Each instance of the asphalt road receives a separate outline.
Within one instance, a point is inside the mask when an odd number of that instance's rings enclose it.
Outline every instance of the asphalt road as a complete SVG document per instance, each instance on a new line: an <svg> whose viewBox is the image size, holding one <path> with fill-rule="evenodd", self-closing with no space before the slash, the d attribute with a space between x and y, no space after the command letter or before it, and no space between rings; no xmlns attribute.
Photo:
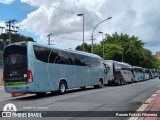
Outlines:
<svg viewBox="0 0 160 120"><path fill-rule="evenodd" d="M67 120L65 119L72 120L86 120L90 119L95 120L99 119L102 120L120 120L129 119L126 117L98 117L100 118L94 117L78 117L80 116L84 116L82 115L87 114L87 112L77 113L75 111L136 111L150 96L158 90L160 89L160 80L157 78L150 80L146 81L122 86L107 86L103 88L99 89L87 88L89 89L83 90L78 89L70 91L68 91L65 95L49 94L45 95L47 96L39 97L35 95L29 95L21 97L15 98L10 97L10 95L5 93L2 88L1 90L0 88L0 110L2 111L5 104L10 103L11 103L15 104L19 112L20 111L73 111L76 113L72 115L74 116L68 117L55 117L54 116L54 120L62 120L60 119ZM49 119L53 119L53 118L46 118ZM96 112L95 113L94 115L96 116ZM17 118L14 119L17 120Z"/></svg>

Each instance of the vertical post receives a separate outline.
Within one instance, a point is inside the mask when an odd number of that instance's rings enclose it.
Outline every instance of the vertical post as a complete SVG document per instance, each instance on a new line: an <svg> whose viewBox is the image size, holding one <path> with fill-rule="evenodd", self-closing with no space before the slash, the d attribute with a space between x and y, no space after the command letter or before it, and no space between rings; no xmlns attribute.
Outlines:
<svg viewBox="0 0 160 120"><path fill-rule="evenodd" d="M103 48L103 59L105 59L104 56L104 43L103 34L102 32L102 36Z"/></svg>
<svg viewBox="0 0 160 120"><path fill-rule="evenodd" d="M102 34L102 44L103 42L102 46L103 48L102 47L103 51L103 60L104 58L104 43L103 36L103 32L98 32Z"/></svg>
<svg viewBox="0 0 160 120"><path fill-rule="evenodd" d="M83 52L84 50L84 14L77 14L77 16L83 16Z"/></svg>
<svg viewBox="0 0 160 120"><path fill-rule="evenodd" d="M11 25L15 23L13 22L19 22L15 19L11 20L10 20L6 22L7 24L8 29L5 30L8 31L9 37L9 44L11 44L12 43L11 38L11 33L13 32L17 32L17 30L10 29L12 28L10 27L18 29L20 27Z"/></svg>
<svg viewBox="0 0 160 120"><path fill-rule="evenodd" d="M9 22L9 44L11 44L11 22Z"/></svg>
<svg viewBox="0 0 160 120"><path fill-rule="evenodd" d="M122 54L122 63L123 61L123 52Z"/></svg>
<svg viewBox="0 0 160 120"><path fill-rule="evenodd" d="M92 40L91 49L91 53L93 53L93 34L92 36Z"/></svg>
<svg viewBox="0 0 160 120"><path fill-rule="evenodd" d="M84 13L83 16L83 51L85 51L84 48Z"/></svg>
<svg viewBox="0 0 160 120"><path fill-rule="evenodd" d="M50 45L50 38L52 34L53 33L51 33L47 35L48 39L48 45Z"/></svg>

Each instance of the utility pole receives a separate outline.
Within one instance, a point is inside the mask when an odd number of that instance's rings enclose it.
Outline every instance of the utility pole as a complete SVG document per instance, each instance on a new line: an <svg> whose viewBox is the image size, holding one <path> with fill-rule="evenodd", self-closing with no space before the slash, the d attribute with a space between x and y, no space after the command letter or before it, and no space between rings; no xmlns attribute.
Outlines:
<svg viewBox="0 0 160 120"><path fill-rule="evenodd" d="M6 44L6 41L4 39L0 39L1 42L3 42L5 48ZM3 29L5 29L5 27L0 26L0 30L1 28L3 32Z"/></svg>
<svg viewBox="0 0 160 120"><path fill-rule="evenodd" d="M84 14L77 14L77 16L83 16L83 51L85 51L84 48Z"/></svg>
<svg viewBox="0 0 160 120"><path fill-rule="evenodd" d="M6 31L8 32L9 36L9 43L10 45L12 43L11 38L11 33L14 32L15 32L15 33L19 31L13 29L16 29L14 28L18 29L20 27L12 25L16 22L19 22L15 19L12 20L10 20L5 23L7 24L6 27L7 27ZM12 28L12 29L11 30L11 28Z"/></svg>
<svg viewBox="0 0 160 120"><path fill-rule="evenodd" d="M50 45L50 40L52 33L51 33L47 35L48 39L48 45Z"/></svg>

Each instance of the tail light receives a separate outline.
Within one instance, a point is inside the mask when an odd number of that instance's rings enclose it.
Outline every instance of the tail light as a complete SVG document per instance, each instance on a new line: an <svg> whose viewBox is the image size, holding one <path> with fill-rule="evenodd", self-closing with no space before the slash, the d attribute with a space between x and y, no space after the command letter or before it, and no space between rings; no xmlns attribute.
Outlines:
<svg viewBox="0 0 160 120"><path fill-rule="evenodd" d="M5 85L6 84L5 79L6 81L5 73L3 71L3 76L2 81Z"/></svg>
<svg viewBox="0 0 160 120"><path fill-rule="evenodd" d="M113 73L112 78L113 81L115 78L115 73Z"/></svg>
<svg viewBox="0 0 160 120"><path fill-rule="evenodd" d="M28 70L27 75L27 80L26 84L29 84L33 82L33 79L31 70Z"/></svg>

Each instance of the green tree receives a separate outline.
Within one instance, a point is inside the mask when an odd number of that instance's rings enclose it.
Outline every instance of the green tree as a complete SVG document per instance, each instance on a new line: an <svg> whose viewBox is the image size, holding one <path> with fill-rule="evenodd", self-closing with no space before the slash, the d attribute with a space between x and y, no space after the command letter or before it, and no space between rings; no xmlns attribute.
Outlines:
<svg viewBox="0 0 160 120"><path fill-rule="evenodd" d="M139 38L134 36L130 36L126 34L121 34L115 33L111 35L109 35L102 41L99 44L95 45L94 46L94 53L102 57L103 57L103 44L104 46L104 59L110 59L118 61L122 61L130 64L133 66L140 66L146 68L153 68L160 69L160 60L155 58L152 54L152 52L144 47L145 42L144 44L140 39L139 41ZM86 52L90 52L91 45L89 45L85 43L85 50ZM82 50L82 45L76 47L77 50Z"/></svg>
<svg viewBox="0 0 160 120"><path fill-rule="evenodd" d="M138 38L134 36L130 37L129 35L125 34L117 35L119 34L115 33L111 36L107 36L101 44L108 44L106 43L119 44L123 49L123 60L124 62L133 63L133 59L136 57L140 57L138 56L137 55L141 49L142 48L143 48L144 43L140 40L138 40ZM134 56L134 58L130 59L132 58L130 57L132 57ZM140 59L138 58L136 58L136 59Z"/></svg>
<svg viewBox="0 0 160 120"><path fill-rule="evenodd" d="M34 41L33 38L29 37L19 34L11 34L12 42L12 43L24 41ZM7 39L9 38L8 33L4 33L0 35L0 39L8 40ZM2 42L0 42L0 50L3 50L4 46L4 43ZM6 44L7 44L7 43L6 42Z"/></svg>
<svg viewBox="0 0 160 120"><path fill-rule="evenodd" d="M91 45L90 44L84 43L84 51L90 53L91 53ZM83 44L79 45L76 47L76 50L83 51Z"/></svg>
<svg viewBox="0 0 160 120"><path fill-rule="evenodd" d="M123 52L123 48L118 44L107 43L109 44L105 44L104 47L104 59L110 59L118 61L121 61ZM103 57L103 45L97 45L94 49L94 53L102 57Z"/></svg>
<svg viewBox="0 0 160 120"><path fill-rule="evenodd" d="M24 41L33 41L33 38L25 36L18 34L11 34L12 42L12 43ZM8 44L6 41L4 45L4 42L1 41L0 44L0 67L2 64L2 52L6 43L6 46ZM8 40L7 39L9 38L8 33L4 33L0 35L0 39Z"/></svg>

